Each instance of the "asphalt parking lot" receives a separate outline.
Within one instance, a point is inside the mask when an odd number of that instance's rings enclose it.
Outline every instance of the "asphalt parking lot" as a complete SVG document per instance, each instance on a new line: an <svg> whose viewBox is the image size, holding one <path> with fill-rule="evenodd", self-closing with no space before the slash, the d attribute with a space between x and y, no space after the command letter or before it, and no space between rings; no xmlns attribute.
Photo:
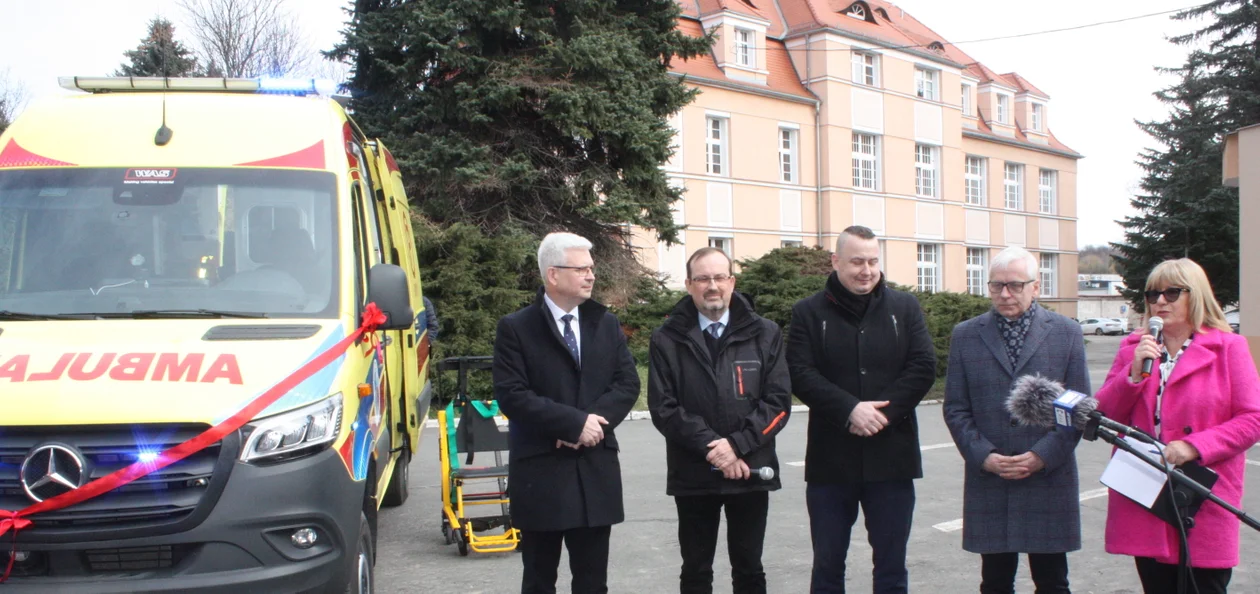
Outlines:
<svg viewBox="0 0 1260 594"><path fill-rule="evenodd" d="M445 545L440 529L439 467L437 460L437 430L425 429L420 455L412 462L412 496L405 506L381 511L376 591L395 593L445 592L519 592L521 562L513 553L460 556L454 545ZM664 441L649 421L628 421L619 426L627 522L613 527L609 579L610 592L676 592L679 563L674 504L664 493ZM924 404L919 410L925 477L917 483L917 502L908 561L912 592L961 593L978 591L980 558L961 549L962 463L943 422L939 405ZM795 413L778 441L784 488L772 494L764 557L771 593L808 592L811 552L802 467L790 463L804 461L807 413ZM1103 442L1082 442L1077 451L1081 474L1084 549L1069 555L1071 585L1077 593L1134 593L1141 592L1131 558L1108 555L1102 546L1107 497L1098 480L1111 452ZM1235 569L1230 592L1260 592L1260 534L1243 527L1242 565ZM861 520L854 529L849 556L848 588L853 592L870 592L870 550ZM1093 389L1101 386L1121 337L1090 337L1087 349ZM1246 497L1242 508L1260 518L1260 446L1250 450ZM724 535L720 535L715 567L715 592L730 592ZM1016 589L1022 593L1034 590L1025 565L1021 567ZM568 592L567 560L563 558L558 591Z"/></svg>

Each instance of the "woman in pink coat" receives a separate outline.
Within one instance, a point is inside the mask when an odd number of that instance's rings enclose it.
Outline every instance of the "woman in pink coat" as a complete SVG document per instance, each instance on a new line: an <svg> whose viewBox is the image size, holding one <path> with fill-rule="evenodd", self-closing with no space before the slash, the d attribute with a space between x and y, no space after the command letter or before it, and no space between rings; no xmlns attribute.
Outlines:
<svg viewBox="0 0 1260 594"><path fill-rule="evenodd" d="M1124 339L1103 387L1098 391L1099 411L1115 420L1150 433L1166 444L1165 460L1178 465L1197 460L1220 475L1212 492L1237 508L1242 500L1246 463L1245 452L1260 440L1260 379L1245 339L1231 332L1202 268L1190 259L1163 261L1148 276L1145 293L1148 315L1164 319L1162 345L1143 328ZM1109 495L1105 542L1108 553L1134 556L1145 593L1177 592L1180 532L1145 508L1113 491ZM1204 502L1189 533L1190 566L1200 593L1225 592L1234 566L1239 565L1239 519L1211 502ZM1141 377L1142 361L1149 357L1156 361L1148 378Z"/></svg>

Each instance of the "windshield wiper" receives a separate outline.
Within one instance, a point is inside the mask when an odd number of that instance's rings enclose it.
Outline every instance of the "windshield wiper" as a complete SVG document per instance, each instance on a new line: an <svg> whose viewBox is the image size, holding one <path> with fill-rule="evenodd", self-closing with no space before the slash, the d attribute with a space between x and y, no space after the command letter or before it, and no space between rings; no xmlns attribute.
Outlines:
<svg viewBox="0 0 1260 594"><path fill-rule="evenodd" d="M87 315L53 314L44 314L28 312L18 312L6 310L0 310L0 320L21 321L54 320L79 320L92 317Z"/></svg>
<svg viewBox="0 0 1260 594"><path fill-rule="evenodd" d="M159 310L140 310L120 312L98 313L93 315L109 318L126 318L141 319L164 318L247 318L256 319L269 317L266 313L205 309L163 309Z"/></svg>

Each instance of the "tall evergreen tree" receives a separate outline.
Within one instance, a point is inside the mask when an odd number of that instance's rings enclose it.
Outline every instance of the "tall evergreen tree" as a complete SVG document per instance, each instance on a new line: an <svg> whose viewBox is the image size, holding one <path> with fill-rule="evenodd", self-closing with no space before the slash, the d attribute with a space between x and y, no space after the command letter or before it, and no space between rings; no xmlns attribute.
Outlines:
<svg viewBox="0 0 1260 594"><path fill-rule="evenodd" d="M160 17L155 17L149 24L148 34L135 49L124 52L127 62L122 63L114 75L118 76L159 77L172 77L195 76L201 72L192 51L175 39L175 29L172 23Z"/></svg>
<svg viewBox="0 0 1260 594"><path fill-rule="evenodd" d="M1216 0L1174 15L1179 21L1210 16L1212 21L1193 33L1170 39L1174 43L1195 47L1182 67L1164 70L1180 75L1179 83L1154 94L1173 109L1167 121L1137 123L1163 147L1145 149L1138 157L1145 174L1141 187L1144 193L1130 200L1138 214L1124 219L1125 242L1112 245L1119 251L1115 256L1127 284L1126 296L1140 309L1144 308L1140 295L1150 270L1163 259L1187 256L1204 266L1217 298L1223 305L1236 302L1239 294L1238 245L1238 190L1221 185L1224 134L1260 121L1260 43L1256 38L1260 23L1260 0Z"/></svg>
<svg viewBox="0 0 1260 594"><path fill-rule="evenodd" d="M398 158L411 194L429 218L438 223L469 222L492 234L504 223L518 224L534 235L564 228L594 240L600 262L628 262L629 223L655 230L662 239L675 240L678 232L669 207L681 194L669 185L660 165L669 157L672 133L664 119L691 100L695 92L667 72L670 59L692 57L707 49L712 40L692 38L676 30L679 8L675 0L356 0L344 40L327 55L354 65L349 87L356 119L369 135L383 137Z"/></svg>

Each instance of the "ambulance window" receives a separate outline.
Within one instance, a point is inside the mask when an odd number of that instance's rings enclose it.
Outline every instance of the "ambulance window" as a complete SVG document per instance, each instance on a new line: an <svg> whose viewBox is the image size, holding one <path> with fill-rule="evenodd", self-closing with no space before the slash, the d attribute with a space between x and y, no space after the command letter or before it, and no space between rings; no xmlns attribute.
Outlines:
<svg viewBox="0 0 1260 594"><path fill-rule="evenodd" d="M363 185L363 189L366 193L359 202L366 208L364 218L368 225L367 233L370 240L370 258L369 267L373 264L383 262L383 249L376 202L369 167L366 160L364 151L358 142L352 142L351 146L359 163L359 172Z"/></svg>

